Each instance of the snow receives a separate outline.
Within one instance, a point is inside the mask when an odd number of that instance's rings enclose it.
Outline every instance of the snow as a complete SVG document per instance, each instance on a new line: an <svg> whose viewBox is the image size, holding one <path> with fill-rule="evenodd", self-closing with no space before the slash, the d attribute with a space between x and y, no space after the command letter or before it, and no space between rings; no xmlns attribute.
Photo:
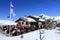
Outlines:
<svg viewBox="0 0 60 40"><path fill-rule="evenodd" d="M36 18L41 18L38 16L33 16Z"/></svg>
<svg viewBox="0 0 60 40"><path fill-rule="evenodd" d="M0 20L0 25L16 25L17 23L13 21L7 20Z"/></svg>
<svg viewBox="0 0 60 40"><path fill-rule="evenodd" d="M55 18L56 20L60 20L60 16L56 16Z"/></svg>
<svg viewBox="0 0 60 40"><path fill-rule="evenodd" d="M8 37L2 36L0 33L0 40L40 40L39 37L39 30L34 31L29 33L23 34L23 38L21 38L21 35L13 37ZM45 30L44 28L44 34L41 35L46 37L43 38L43 40L60 40L60 34L56 33L56 29L49 30Z"/></svg>
<svg viewBox="0 0 60 40"><path fill-rule="evenodd" d="M39 21L46 21L43 19L39 19Z"/></svg>
<svg viewBox="0 0 60 40"><path fill-rule="evenodd" d="M30 18L26 18L26 21L31 22L36 22L34 19Z"/></svg>
<svg viewBox="0 0 60 40"><path fill-rule="evenodd" d="M53 19L53 17L55 21L56 21L60 20L60 16L48 16L44 14L40 14L40 16L41 16L46 19ZM42 15L43 15L44 16L42 16Z"/></svg>

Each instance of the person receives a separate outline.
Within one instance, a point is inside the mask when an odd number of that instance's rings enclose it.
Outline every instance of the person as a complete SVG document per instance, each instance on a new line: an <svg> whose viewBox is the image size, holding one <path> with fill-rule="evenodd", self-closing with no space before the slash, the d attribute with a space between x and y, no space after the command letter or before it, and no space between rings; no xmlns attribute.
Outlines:
<svg viewBox="0 0 60 40"><path fill-rule="evenodd" d="M17 33L17 35L20 35L20 31L21 33L20 29L16 29Z"/></svg>
<svg viewBox="0 0 60 40"><path fill-rule="evenodd" d="M24 24L22 24L22 28L24 29Z"/></svg>
<svg viewBox="0 0 60 40"><path fill-rule="evenodd" d="M3 26L3 31L7 30L6 29L6 26Z"/></svg>
<svg viewBox="0 0 60 40"><path fill-rule="evenodd" d="M12 32L12 36L17 36L17 33L15 28Z"/></svg>

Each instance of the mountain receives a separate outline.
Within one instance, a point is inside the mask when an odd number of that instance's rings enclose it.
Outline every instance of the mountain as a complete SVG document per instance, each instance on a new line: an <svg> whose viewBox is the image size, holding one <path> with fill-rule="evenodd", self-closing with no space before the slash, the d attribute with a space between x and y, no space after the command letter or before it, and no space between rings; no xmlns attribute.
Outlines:
<svg viewBox="0 0 60 40"><path fill-rule="evenodd" d="M49 19L60 20L60 16L48 16L44 14L42 14L38 15L43 17L41 18Z"/></svg>

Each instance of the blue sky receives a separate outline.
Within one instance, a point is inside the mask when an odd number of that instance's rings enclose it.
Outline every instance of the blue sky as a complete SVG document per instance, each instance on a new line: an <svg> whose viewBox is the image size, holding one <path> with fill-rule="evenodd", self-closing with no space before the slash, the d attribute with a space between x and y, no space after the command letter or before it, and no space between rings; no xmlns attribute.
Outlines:
<svg viewBox="0 0 60 40"><path fill-rule="evenodd" d="M15 20L19 18L20 17L22 17L26 15L29 16L27 15L31 15L35 16L33 15L38 16L42 13L43 13L49 16L60 16L60 0L0 0L0 19L5 19L3 20L8 19L7 16L9 15L10 7L10 1L12 1L14 6L14 11L16 15L15 17L12 17L12 21L14 19Z"/></svg>

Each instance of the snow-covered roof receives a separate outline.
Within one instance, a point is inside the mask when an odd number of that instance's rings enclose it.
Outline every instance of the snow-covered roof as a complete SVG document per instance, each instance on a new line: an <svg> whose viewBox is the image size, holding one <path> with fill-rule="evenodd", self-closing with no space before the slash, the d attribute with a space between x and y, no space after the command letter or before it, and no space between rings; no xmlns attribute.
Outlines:
<svg viewBox="0 0 60 40"><path fill-rule="evenodd" d="M39 19L39 21L46 21L43 19Z"/></svg>
<svg viewBox="0 0 60 40"><path fill-rule="evenodd" d="M31 22L37 22L33 19L28 17L27 16L26 21Z"/></svg>
<svg viewBox="0 0 60 40"><path fill-rule="evenodd" d="M38 16L33 16L36 18L41 18Z"/></svg>
<svg viewBox="0 0 60 40"><path fill-rule="evenodd" d="M13 21L7 20L0 20L0 25L16 25L17 23Z"/></svg>

